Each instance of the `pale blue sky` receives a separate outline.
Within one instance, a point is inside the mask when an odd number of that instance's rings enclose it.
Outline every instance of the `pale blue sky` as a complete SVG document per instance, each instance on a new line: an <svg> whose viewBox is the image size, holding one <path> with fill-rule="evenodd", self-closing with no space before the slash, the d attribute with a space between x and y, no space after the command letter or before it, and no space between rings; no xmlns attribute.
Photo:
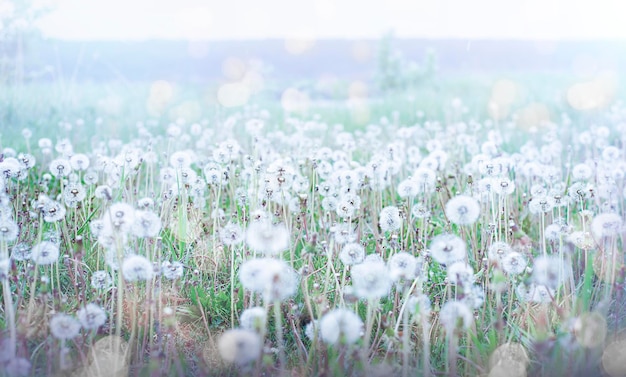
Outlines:
<svg viewBox="0 0 626 377"><path fill-rule="evenodd" d="M626 1L616 0L390 0L381 1L359 0L143 0L47 0L57 4L57 9L39 22L45 35L56 38L83 40L101 39L138 40L155 38L176 39L248 39L271 38L379 38L385 31L393 29L398 37L447 38L525 38L548 39L605 38L626 38L626 28L622 24L626 9Z"/></svg>

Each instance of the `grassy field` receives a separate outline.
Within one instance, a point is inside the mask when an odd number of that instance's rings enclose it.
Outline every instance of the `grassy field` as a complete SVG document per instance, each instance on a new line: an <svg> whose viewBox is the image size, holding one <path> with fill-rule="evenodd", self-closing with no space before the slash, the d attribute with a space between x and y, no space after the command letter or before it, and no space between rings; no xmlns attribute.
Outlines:
<svg viewBox="0 0 626 377"><path fill-rule="evenodd" d="M0 275L3 284L0 317L0 376L232 376L243 375L266 376L626 376L626 325L624 229L626 107L624 85L529 74L502 78L498 75L439 79L410 92L350 96L350 84L340 86L335 97L320 99L309 85L301 84L299 90L309 95L286 111L280 84L252 97L246 106L226 109L215 99L216 88L119 82L107 84L59 82L8 87L1 92Z"/></svg>

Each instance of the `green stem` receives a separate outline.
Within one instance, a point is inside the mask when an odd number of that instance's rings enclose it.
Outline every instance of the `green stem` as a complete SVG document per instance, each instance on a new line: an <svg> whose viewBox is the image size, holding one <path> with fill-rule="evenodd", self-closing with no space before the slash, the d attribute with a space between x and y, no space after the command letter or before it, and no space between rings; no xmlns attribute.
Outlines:
<svg viewBox="0 0 626 377"><path fill-rule="evenodd" d="M282 324L282 320L281 305L279 300L275 300L273 306L274 312L276 333L278 353L279 359L280 371L280 375L282 376L286 366L286 361L284 348L284 344Z"/></svg>

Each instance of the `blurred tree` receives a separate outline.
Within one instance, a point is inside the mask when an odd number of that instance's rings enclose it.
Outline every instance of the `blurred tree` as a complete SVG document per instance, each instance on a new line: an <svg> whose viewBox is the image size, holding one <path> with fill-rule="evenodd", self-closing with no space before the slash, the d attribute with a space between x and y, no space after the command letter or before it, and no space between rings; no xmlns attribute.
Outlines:
<svg viewBox="0 0 626 377"><path fill-rule="evenodd" d="M29 39L41 35L35 23L40 17L49 12L52 8L48 1L44 0L0 0L0 82L6 84L22 83L24 79L24 53Z"/></svg>
<svg viewBox="0 0 626 377"><path fill-rule="evenodd" d="M428 50L421 64L408 59L397 49L393 45L394 36L391 31L382 37L380 43L378 53L378 62L375 80L379 90L383 92L409 90L414 89L424 83L435 75L437 68L437 62L436 55L433 50Z"/></svg>

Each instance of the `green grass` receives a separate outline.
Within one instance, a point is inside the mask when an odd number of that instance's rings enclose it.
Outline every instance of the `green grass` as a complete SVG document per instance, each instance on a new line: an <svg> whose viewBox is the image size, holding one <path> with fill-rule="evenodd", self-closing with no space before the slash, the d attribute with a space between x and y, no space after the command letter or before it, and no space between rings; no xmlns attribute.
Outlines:
<svg viewBox="0 0 626 377"><path fill-rule="evenodd" d="M207 96L213 89L177 86L173 100L156 113L150 114L146 106L150 83L77 84L73 83L29 84L0 91L0 145L22 152L29 150L39 161L26 180L9 179L6 188L13 219L20 225L19 241L35 244L47 230L60 228L57 224L40 223L30 203L43 189L54 200L63 185L55 177L44 188L38 184L52 157L43 155L37 146L38 138L70 139L75 152L91 154L98 145L114 138L145 151L151 147L157 154L157 164L144 161L112 185L114 200L95 199L92 192L59 223L62 231L61 258L53 268L17 262L9 282L18 318L18 356L28 358L33 365L30 376L49 372L78 373L78 365L89 365L88 353L93 341L118 331L134 350L129 358L133 375L235 375L248 372L275 374L282 368L305 375L340 374L369 370L359 357L364 339L349 347L332 347L306 338L302 327L343 303L365 320L368 309L365 300L351 302L342 289L356 279L336 257L341 245L336 245L329 260L327 250L333 243L329 225L346 221L333 212L325 213L312 183L306 199L316 204L293 214L286 205L271 203L264 208L276 223L285 221L291 231L291 247L281 255L297 272L306 270L296 294L282 302L280 310L287 365L278 366L278 352L268 351L248 370L229 367L221 363L215 342L225 330L238 326L237 319L243 309L258 304L270 307L264 340L268 349L280 347L271 306L242 287L237 274L242 263L254 257L254 249L244 244L236 246L234 262L229 248L219 244L219 230L229 220L247 226L251 212L264 207L255 201L242 207L232 195L237 187L251 188L251 196L258 189L240 175L249 162L245 157L270 148L292 160L295 170L315 181L313 153L289 142L301 136L289 118L328 124L328 131L310 137L312 143L337 149L333 125L337 124L357 136L353 166L364 165L390 141L418 146L423 157L427 156L426 140L442 139L451 159L438 174L437 189L412 200L426 202L433 216L425 223L405 218L400 232L425 235L426 242L382 233L377 225L380 208L394 204L408 214L408 202L393 189L416 168L405 162L391 185L378 193L366 186L356 189L363 202L353 223L368 254L379 253L385 260L398 249L424 256L429 262L419 285L432 301L430 350L422 349L421 324L410 324L410 375L423 371L422 353L427 352L434 375L450 369L445 332L439 320L439 311L447 301L462 296L465 289L448 284L446 269L427 255L431 237L448 232L461 236L468 247L468 262L476 274L476 283L485 290L485 303L472 311L476 323L460 335L457 369L461 375L487 375L489 356L504 342L522 343L530 357L528 375L566 375L576 370L597 373L601 351L626 324L619 304L623 297L623 266L614 282L603 282L580 247L571 247L573 278L557 288L556 297L549 305L524 302L514 293L515 284L531 280L531 273L508 279L500 297L488 288L498 267L485 261L487 247L507 225L490 234L488 223L496 219L516 222L521 234L507 234L511 243L531 261L541 254L541 217L528 212L531 184L544 183L538 176L528 180L517 170L505 173L516 183L516 192L505 200L511 219L505 219L496 200L484 202L478 224L466 227L448 223L444 204L452 195L475 189L481 175L475 171L471 181L464 168L473 155L464 144L449 136L460 121L468 124L467 135L476 137L480 147L492 130L499 130L504 138L499 152L510 156L531 141L539 148L550 143L541 124L534 134L511 118L489 126L487 108L492 84L502 76L523 84L526 94L512 105L512 114L535 102L545 103L554 122L558 124L562 113L569 114L573 125L553 130L564 147L560 156L549 161L562 169L565 188L571 184L570 165L601 156L602 146L580 144L576 136L594 123L606 125L612 133L606 142L624 149L613 136L618 135L617 122L607 120L608 109L584 113L573 110L563 100L563 94L575 78L535 75L495 75L441 78L413 91L374 95L367 102L369 117L355 114L341 97L324 102L313 100L307 112L285 115L276 97L278 90L254 97L254 106L224 110ZM89 279L94 270L105 269L104 250L88 227L90 222L101 218L112 202L124 201L136 206L137 200L154 189L155 209L164 224L157 238L132 239L125 245L135 253L148 256L155 262L178 261L184 264L183 278L171 282L159 276L146 282L119 285L113 272L114 287L101 292L90 288ZM177 150L193 149L199 158L192 168L202 177L202 163L212 159L212 149L229 136L240 141L245 152L229 164L229 183L208 189L204 197L194 200L183 190L166 201L159 195L158 170L168 165L168 155ZM403 289L395 288L379 302L373 318L371 365L389 363L398 375L402 370L401 334L394 331L402 301ZM96 302L108 311L108 323L94 334L83 334L63 344L49 335L46 326L54 311L73 313L87 302ZM568 338L577 336L571 326L581 314L594 311L609 319L606 339L596 347L568 349ZM187 135L190 123L201 122L214 133L209 146L196 148L197 136L167 138L164 130L180 116L180 104L194 100L201 109L181 125ZM281 130L287 137L276 136L261 146L242 131L246 119L261 116L261 108L269 113L266 134ZM602 211L602 200L593 196L580 205L574 203L562 209L575 230L584 228L578 212L584 207L596 214ZM417 125L420 133L411 140L398 139L397 129ZM61 372L60 353L66 346L73 365ZM124 291L121 327L116 329L118 292ZM624 244L620 234L608 244L593 247L620 250ZM211 209L218 199L226 220L210 218ZM237 119L232 134L222 130L228 117ZM44 327L34 334L27 334L33 323L20 324L28 318ZM0 328L9 329L4 303L0 312ZM29 147L20 133L24 127L34 131ZM452 105L453 98L460 98L467 110L461 114ZM142 122L152 136L139 136L136 122ZM53 286L35 280L35 272L55 281ZM546 215L546 226L561 213L554 210ZM378 137L368 136L374 124L383 130ZM194 228L193 240L176 235ZM118 154L115 148L99 148L98 153ZM262 169L252 173L259 182L266 177ZM440 129L426 129L426 123L440 123ZM532 241L528 247L522 244L522 232ZM70 130L58 126L65 121L74 123ZM624 264L623 253L610 263ZM74 244L76 234L82 237L82 247ZM196 212L187 211L187 205L197 205ZM208 346L213 357L202 357ZM623 86L618 87L617 96L623 96ZM101 172L99 184L107 182ZM476 122L484 127L472 130Z"/></svg>

